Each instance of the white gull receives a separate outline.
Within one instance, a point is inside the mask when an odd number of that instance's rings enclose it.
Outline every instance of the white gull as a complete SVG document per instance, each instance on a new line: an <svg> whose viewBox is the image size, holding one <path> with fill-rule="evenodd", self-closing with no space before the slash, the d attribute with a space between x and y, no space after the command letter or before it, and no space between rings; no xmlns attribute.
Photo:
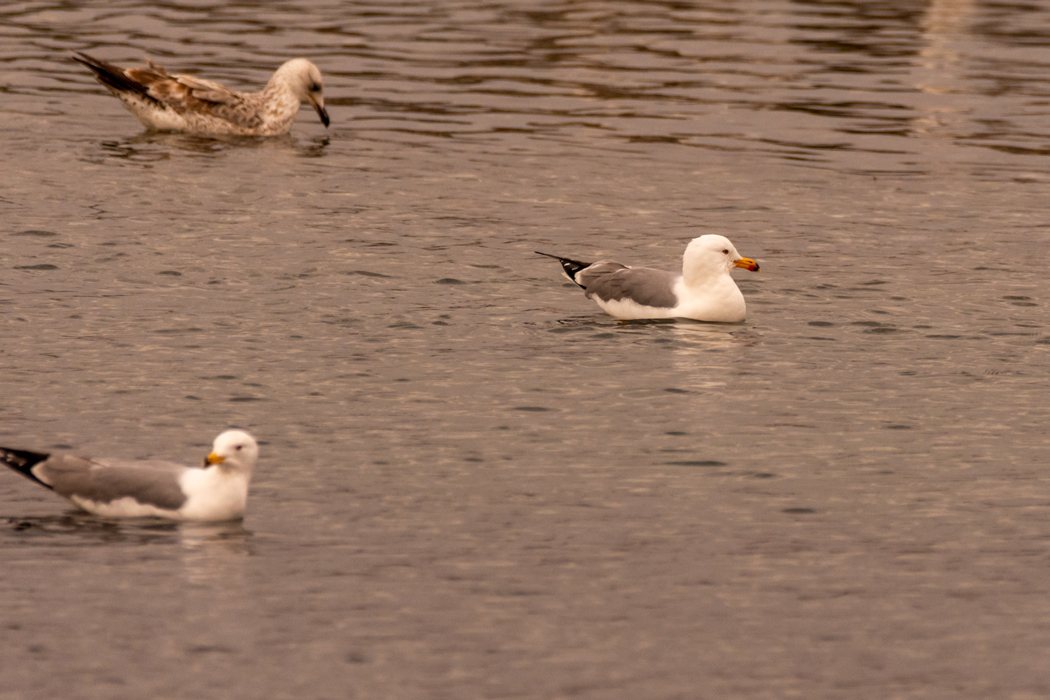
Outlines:
<svg viewBox="0 0 1050 700"><path fill-rule="evenodd" d="M576 284L607 313L619 319L687 318L712 322L739 322L745 318L746 306L743 296L729 273L735 267L759 271L758 263L739 254L731 242L725 236L709 234L691 240L685 251L681 273L642 267L631 267L612 261L589 263L535 251L539 254L559 260L567 277Z"/></svg>
<svg viewBox="0 0 1050 700"><path fill-rule="evenodd" d="M245 511L249 484L258 455L258 446L253 437L243 430L232 429L224 432L215 439L212 450L199 468L161 461L100 459L62 454L51 454L0 447L0 461L33 481L54 491L88 512L105 517L134 517L153 516L179 520L214 521L241 519Z"/></svg>
<svg viewBox="0 0 1050 700"><path fill-rule="evenodd" d="M147 59L149 68L121 68L83 53L74 52L73 59L93 70L97 80L111 92L148 128L157 131L175 131L207 136L271 136L284 134L288 132L303 102L310 103L325 126L330 124L324 104L322 76L317 67L307 59L297 58L286 62L276 71L262 91L253 93L235 91L213 82L186 75L173 75Z"/></svg>

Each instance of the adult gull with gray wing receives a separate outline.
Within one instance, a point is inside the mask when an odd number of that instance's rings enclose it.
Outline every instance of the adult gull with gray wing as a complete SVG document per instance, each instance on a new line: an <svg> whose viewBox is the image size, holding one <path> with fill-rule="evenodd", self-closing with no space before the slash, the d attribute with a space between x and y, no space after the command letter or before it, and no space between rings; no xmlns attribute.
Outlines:
<svg viewBox="0 0 1050 700"><path fill-rule="evenodd" d="M584 290L587 297L592 299L606 312L619 319L687 318L712 322L739 322L745 318L746 306L743 296L729 273L735 266L757 272L760 268L757 262L741 256L725 236L709 234L694 239L689 243L683 256L682 272L674 272L642 267L631 267L612 261L588 263L536 251L539 254L559 260L567 277Z"/></svg>
<svg viewBox="0 0 1050 700"><path fill-rule="evenodd" d="M258 455L258 446L253 437L243 430L231 429L220 434L214 441L212 450L199 468L156 460L138 461L94 458L63 454L52 454L0 447L0 461L35 482L68 499L83 510L105 517L131 517L154 516L178 520L213 521L240 519L245 513L249 484Z"/></svg>

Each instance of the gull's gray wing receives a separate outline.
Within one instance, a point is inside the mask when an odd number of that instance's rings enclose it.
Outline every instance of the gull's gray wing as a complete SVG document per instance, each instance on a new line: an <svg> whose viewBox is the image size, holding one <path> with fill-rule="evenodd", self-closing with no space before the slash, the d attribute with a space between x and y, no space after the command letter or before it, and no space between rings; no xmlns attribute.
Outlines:
<svg viewBox="0 0 1050 700"><path fill-rule="evenodd" d="M182 465L158 461L136 461L98 460L70 455L54 455L31 468L32 475L57 493L68 498L76 497L100 503L108 503L128 496L140 503L168 510L177 510L187 501L178 481L179 473L187 468Z"/></svg>
<svg viewBox="0 0 1050 700"><path fill-rule="evenodd" d="M671 272L641 267L628 267L618 263L607 261L601 261L593 264L577 273L575 279L586 291L588 297L596 296L603 301L629 299L641 305L658 308L673 308L679 303L674 291L675 282L682 275Z"/></svg>

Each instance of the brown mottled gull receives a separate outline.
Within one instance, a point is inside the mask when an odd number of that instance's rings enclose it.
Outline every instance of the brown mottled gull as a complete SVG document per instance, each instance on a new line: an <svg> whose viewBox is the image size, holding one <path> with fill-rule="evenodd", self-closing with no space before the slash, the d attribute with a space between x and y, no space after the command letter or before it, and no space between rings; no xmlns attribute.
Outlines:
<svg viewBox="0 0 1050 700"><path fill-rule="evenodd" d="M216 83L186 75L172 75L147 59L149 68L122 68L79 52L74 52L73 59L93 70L97 80L118 98L149 129L160 131L175 131L207 136L241 135L252 136L273 136L287 133L303 102L309 103L316 111L325 126L330 124L324 104L322 75L316 66L307 59L297 58L284 63L274 74L261 92L249 93L234 91Z"/></svg>
<svg viewBox="0 0 1050 700"><path fill-rule="evenodd" d="M239 519L244 516L250 479L258 456L258 445L245 430L226 430L214 440L212 452L205 458L202 467L190 467L162 461L136 461L99 459L70 455L56 455L0 447L0 461L33 481L54 491L88 512L105 517L131 517L154 516L179 520L212 521Z"/></svg>
<svg viewBox="0 0 1050 700"><path fill-rule="evenodd" d="M688 318L712 322L739 322L745 318L746 306L743 296L729 273L735 267L759 271L758 263L739 254L731 242L725 236L709 234L693 239L685 249L682 272L672 272L640 267L631 267L610 261L587 263L535 251L539 254L559 260L567 277L576 284L607 313L620 319Z"/></svg>

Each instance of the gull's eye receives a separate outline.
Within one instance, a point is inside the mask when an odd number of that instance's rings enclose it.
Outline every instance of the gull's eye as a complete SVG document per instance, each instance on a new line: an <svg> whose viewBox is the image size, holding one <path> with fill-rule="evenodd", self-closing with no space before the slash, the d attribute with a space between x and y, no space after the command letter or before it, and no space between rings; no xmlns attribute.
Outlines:
<svg viewBox="0 0 1050 700"><path fill-rule="evenodd" d="M238 451L242 450L243 449L243 445L237 445L235 449Z"/></svg>
<svg viewBox="0 0 1050 700"><path fill-rule="evenodd" d="M309 88L311 92L317 92L321 90L321 86L320 85L316 83L312 83Z"/></svg>
<svg viewBox="0 0 1050 700"><path fill-rule="evenodd" d="M728 255L729 253L728 249L724 249L722 250L723 254L724 254Z"/></svg>

